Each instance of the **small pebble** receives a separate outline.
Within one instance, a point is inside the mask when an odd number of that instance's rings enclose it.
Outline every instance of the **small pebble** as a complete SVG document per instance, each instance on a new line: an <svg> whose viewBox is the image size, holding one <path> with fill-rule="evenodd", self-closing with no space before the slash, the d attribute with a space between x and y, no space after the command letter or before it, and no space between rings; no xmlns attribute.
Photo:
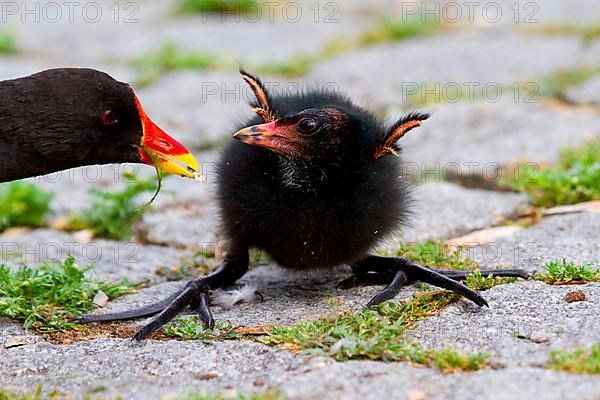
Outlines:
<svg viewBox="0 0 600 400"><path fill-rule="evenodd" d="M547 334L543 332L539 332L537 331L531 333L528 338L531 342L538 343L545 343L549 341L549 338Z"/></svg>
<svg viewBox="0 0 600 400"><path fill-rule="evenodd" d="M10 337L6 339L4 344L4 348L8 349L9 348L17 347L25 345L32 343L32 342L29 337L25 336L13 336L15 337Z"/></svg>
<svg viewBox="0 0 600 400"><path fill-rule="evenodd" d="M104 307L107 303L109 299L108 297L103 291L99 290L96 294L93 300L93 304L99 307Z"/></svg>
<svg viewBox="0 0 600 400"><path fill-rule="evenodd" d="M567 293L565 297L566 302L568 303L584 301L588 300L584 292L580 290L575 290Z"/></svg>

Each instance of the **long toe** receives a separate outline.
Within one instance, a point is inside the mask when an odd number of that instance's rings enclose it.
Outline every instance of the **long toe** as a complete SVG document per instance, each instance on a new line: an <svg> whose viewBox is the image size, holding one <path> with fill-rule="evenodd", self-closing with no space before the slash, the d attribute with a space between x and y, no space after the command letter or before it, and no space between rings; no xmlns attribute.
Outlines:
<svg viewBox="0 0 600 400"><path fill-rule="evenodd" d="M367 307L370 307L376 305L393 298L398 294L402 287L408 283L408 277L404 271L398 271L395 275L391 282L383 289L379 292L367 303Z"/></svg>
<svg viewBox="0 0 600 400"><path fill-rule="evenodd" d="M200 319L208 329L213 329L215 324L215 320L214 319L211 311L209 307L209 299L207 293L201 293L199 297L199 301L198 312Z"/></svg>

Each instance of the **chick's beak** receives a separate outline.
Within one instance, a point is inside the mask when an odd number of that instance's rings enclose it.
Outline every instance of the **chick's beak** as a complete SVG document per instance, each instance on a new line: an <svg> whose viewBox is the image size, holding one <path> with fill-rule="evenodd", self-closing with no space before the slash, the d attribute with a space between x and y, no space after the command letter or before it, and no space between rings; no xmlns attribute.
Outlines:
<svg viewBox="0 0 600 400"><path fill-rule="evenodd" d="M200 180L201 176L198 164L193 155L180 143L166 133L149 118L144 111L138 99L136 98L137 106L142 125L143 132L139 152L142 162L157 167L164 172Z"/></svg>
<svg viewBox="0 0 600 400"><path fill-rule="evenodd" d="M273 122L252 126L240 130L234 134L234 138L247 144L270 148L274 150L281 150L286 139L281 130L277 126L275 121Z"/></svg>

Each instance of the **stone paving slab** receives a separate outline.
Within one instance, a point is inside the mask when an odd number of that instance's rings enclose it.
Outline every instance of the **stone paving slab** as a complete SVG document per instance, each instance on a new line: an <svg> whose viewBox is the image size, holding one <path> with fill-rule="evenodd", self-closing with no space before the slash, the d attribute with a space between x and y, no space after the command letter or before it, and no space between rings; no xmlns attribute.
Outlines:
<svg viewBox="0 0 600 400"><path fill-rule="evenodd" d="M415 241L448 239L459 236L472 231L493 226L515 218L521 215L529 209L528 201L525 195L513 193L501 193L477 189L469 189L450 183L438 182L440 183L427 183L415 187L413 211L414 219L412 226L396 239L401 239L406 242Z"/></svg>
<svg viewBox="0 0 600 400"><path fill-rule="evenodd" d="M412 368L406 365L393 363L387 364L366 361L352 362L338 363L301 375L295 376L282 386L291 399L312 399L316 398L341 399L374 399L389 398L410 400L417 399L452 400L456 399L527 400L538 397L551 400L574 399L596 399L600 391L598 387L600 379L572 375L545 370L529 368L516 368L497 370L485 370L472 373L441 375L432 373L426 370Z"/></svg>
<svg viewBox="0 0 600 400"><path fill-rule="evenodd" d="M600 77L596 77L589 80L578 86L570 88L566 91L566 98L570 101L577 104L589 104L596 105L600 104Z"/></svg>
<svg viewBox="0 0 600 400"><path fill-rule="evenodd" d="M570 285L558 286L536 281L497 286L483 293L490 306L489 308L479 308L465 301L460 302L437 315L422 322L414 335L427 347L453 347L461 351L484 351L492 354L491 361L493 365L500 367L538 367L547 363L550 351L561 349L572 349L577 345L589 346L600 341L600 320L594 317L600 301L600 284ZM587 301L568 303L565 299L566 293L579 289L586 294Z"/></svg>
<svg viewBox="0 0 600 400"><path fill-rule="evenodd" d="M82 238L77 235L49 229L28 230L8 232L0 235L1 253L1 262L16 265L20 264L35 265L41 264L46 261L57 262L64 260L69 254L73 255L77 263L82 267L95 263L95 272L102 279L112 280L126 278L132 281L141 281L145 280L156 281L165 280L155 274L157 268L164 265L172 266L177 264L182 257L191 256L191 252L160 246L146 245L125 241L114 241L99 239L90 240L89 237Z"/></svg>
<svg viewBox="0 0 600 400"><path fill-rule="evenodd" d="M371 15L360 16L341 7L331 8L319 3L318 16L312 1L295 1L293 7L287 10L282 3L276 3L272 18L267 8L257 16L253 14L238 18L234 14L176 15L176 1L160 2L144 0L135 2L133 6L120 2L115 9L114 2L102 0L84 14L83 6L76 8L71 21L64 6L62 18L57 18L48 12L49 18L41 17L36 21L34 17L25 18L26 23L22 23L20 17L7 18L8 26L15 30L21 47L25 52L49 58L61 59L65 63L76 61L94 63L109 61L124 64L157 49L164 43L171 42L184 49L257 64L269 61L283 61L298 54L310 54L319 51L323 42L355 34L360 28L373 20ZM122 39L115 45L115 37ZM270 45L262 45L268 41Z"/></svg>
<svg viewBox="0 0 600 400"><path fill-rule="evenodd" d="M290 353L250 342L227 342L213 343L168 341L135 344L127 340L100 339L66 346L60 346L42 342L17 348L0 350L4 361L0 366L4 385L13 385L21 387L33 387L42 381L48 388L54 388L73 395L73 398L81 398L84 391L97 387L106 387L106 392L94 394L105 398L114 398L118 396L129 399L156 399L168 393L179 394L194 386L213 391L219 391L226 386L257 390L255 382L270 383L281 380L282 373L289 374L302 369L302 362Z"/></svg>
<svg viewBox="0 0 600 400"><path fill-rule="evenodd" d="M478 184L477 176L496 184L502 176L498 174L498 167L503 166L509 167L508 173L514 173L516 163L531 162L542 164L557 161L563 148L577 146L584 142L597 136L600 132L600 120L592 111L577 111L565 108L551 107L543 103L515 103L509 99L503 99L497 103L479 102L472 104L467 102L440 106L435 108L432 118L418 130L406 137L402 142L405 160L422 173L430 175L437 172L451 181L458 181L457 174L467 184ZM542 165L537 165L537 171Z"/></svg>
<svg viewBox="0 0 600 400"><path fill-rule="evenodd" d="M474 94L494 99L497 95L495 91L483 92L485 85L508 87L516 83L534 81L558 69L578 67L591 50L582 46L578 37L552 37L505 35L495 35L491 33L468 33L448 34L424 38L415 38L398 43L373 46L350 53L320 64L306 79L311 82L336 82L343 91L367 104L383 107L402 104L407 101L406 93L419 88L435 91L437 83L443 91L444 85L472 83ZM469 91L464 89L465 98L469 98ZM478 55L471 52L474 48L478 49ZM449 91L450 97L455 92Z"/></svg>
<svg viewBox="0 0 600 400"><path fill-rule="evenodd" d="M468 250L467 256L477 261L480 265L493 267L510 265L515 268L523 268L531 272L543 272L543 265L549 261L565 259L579 264L588 263L595 265L600 265L600 243L596 240L600 218L600 213L583 212L579 213L547 217L538 224L484 246L476 246Z"/></svg>
<svg viewBox="0 0 600 400"><path fill-rule="evenodd" d="M235 126L241 121L252 116L252 112L248 102L252 97L238 73L234 72L226 73L216 72L183 71L165 75L162 79L153 86L140 90L140 98L143 103L148 114L160 122L161 127L181 139L182 142L197 148L216 142L222 142L230 138L235 132Z"/></svg>

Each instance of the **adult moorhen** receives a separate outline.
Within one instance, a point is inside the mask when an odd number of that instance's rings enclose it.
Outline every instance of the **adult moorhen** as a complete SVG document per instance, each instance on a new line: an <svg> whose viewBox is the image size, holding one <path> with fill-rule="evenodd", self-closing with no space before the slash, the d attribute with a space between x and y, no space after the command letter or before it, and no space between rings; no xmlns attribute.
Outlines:
<svg viewBox="0 0 600 400"><path fill-rule="evenodd" d="M185 147L168 135L148 118L130 85L115 80L105 73L90 69L63 68L48 70L26 77L0 82L0 183L54 172L75 167L98 164L117 163L144 163L157 166L164 172L190 177L199 177L198 165L195 159Z"/></svg>

